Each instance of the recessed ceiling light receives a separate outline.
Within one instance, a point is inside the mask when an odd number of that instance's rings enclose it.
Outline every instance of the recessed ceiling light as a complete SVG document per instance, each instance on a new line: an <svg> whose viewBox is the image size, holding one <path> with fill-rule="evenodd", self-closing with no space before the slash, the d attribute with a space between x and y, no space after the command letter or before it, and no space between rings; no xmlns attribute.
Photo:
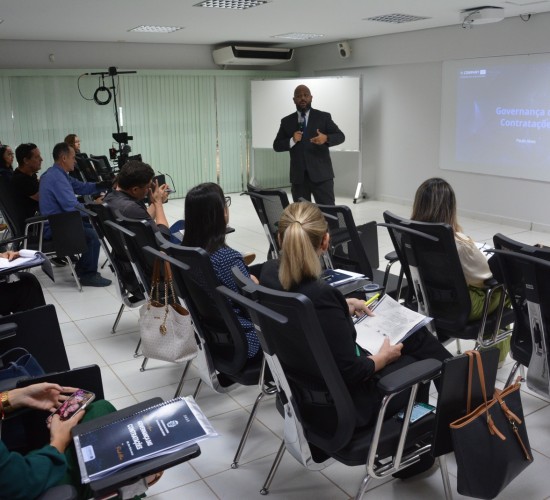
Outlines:
<svg viewBox="0 0 550 500"><path fill-rule="evenodd" d="M363 19L363 20L389 23L398 24L416 21L430 19L429 17L425 17L403 14L395 13L390 14L381 15Z"/></svg>
<svg viewBox="0 0 550 500"><path fill-rule="evenodd" d="M128 30L128 32L135 32L156 33L171 33L185 28L181 27L157 26L142 25Z"/></svg>
<svg viewBox="0 0 550 500"><path fill-rule="evenodd" d="M306 33L287 33L285 34L273 35L272 38L280 38L298 40L304 40L320 38L324 37L325 35L320 34Z"/></svg>
<svg viewBox="0 0 550 500"><path fill-rule="evenodd" d="M243 10L251 8L266 4L270 2L270 0L205 0L193 6L197 7L214 8Z"/></svg>

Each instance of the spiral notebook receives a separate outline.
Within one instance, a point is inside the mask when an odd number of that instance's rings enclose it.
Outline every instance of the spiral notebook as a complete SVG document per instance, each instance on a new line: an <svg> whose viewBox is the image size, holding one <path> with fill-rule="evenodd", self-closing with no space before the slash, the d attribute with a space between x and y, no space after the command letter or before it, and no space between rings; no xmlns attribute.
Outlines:
<svg viewBox="0 0 550 500"><path fill-rule="evenodd" d="M176 451L207 438L218 436L192 397L179 397L147 408L134 414L81 434L77 433L73 436L83 483L87 483L104 477L131 464Z"/></svg>

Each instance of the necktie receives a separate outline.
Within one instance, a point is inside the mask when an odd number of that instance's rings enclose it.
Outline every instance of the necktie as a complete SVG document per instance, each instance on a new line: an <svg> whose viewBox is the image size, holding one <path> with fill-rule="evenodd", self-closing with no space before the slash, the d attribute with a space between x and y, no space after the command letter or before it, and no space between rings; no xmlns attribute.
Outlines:
<svg viewBox="0 0 550 500"><path fill-rule="evenodd" d="M301 113L302 124L301 122L301 128L303 133L303 137L305 137L306 133L307 121L306 117L306 113L307 112L303 111Z"/></svg>

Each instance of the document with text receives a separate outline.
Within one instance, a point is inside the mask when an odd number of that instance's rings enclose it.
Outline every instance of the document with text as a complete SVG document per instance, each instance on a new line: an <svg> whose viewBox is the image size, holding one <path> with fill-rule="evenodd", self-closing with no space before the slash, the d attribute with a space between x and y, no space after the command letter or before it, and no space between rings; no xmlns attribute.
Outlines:
<svg viewBox="0 0 550 500"><path fill-rule="evenodd" d="M364 317L355 324L357 335L357 344L372 354L377 354L383 343L385 338L389 338L390 344L394 345L401 342L432 321L432 318L423 315L415 312L403 306L388 295L384 295L374 310L375 316Z"/></svg>

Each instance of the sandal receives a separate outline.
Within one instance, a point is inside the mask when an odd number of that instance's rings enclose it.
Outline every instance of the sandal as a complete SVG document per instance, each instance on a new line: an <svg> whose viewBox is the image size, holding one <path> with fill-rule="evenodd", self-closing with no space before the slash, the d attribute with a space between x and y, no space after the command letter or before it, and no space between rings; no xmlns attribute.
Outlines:
<svg viewBox="0 0 550 500"><path fill-rule="evenodd" d="M148 487L150 487L154 485L160 480L164 473L164 471L160 471L153 475L147 477L146 479Z"/></svg>

